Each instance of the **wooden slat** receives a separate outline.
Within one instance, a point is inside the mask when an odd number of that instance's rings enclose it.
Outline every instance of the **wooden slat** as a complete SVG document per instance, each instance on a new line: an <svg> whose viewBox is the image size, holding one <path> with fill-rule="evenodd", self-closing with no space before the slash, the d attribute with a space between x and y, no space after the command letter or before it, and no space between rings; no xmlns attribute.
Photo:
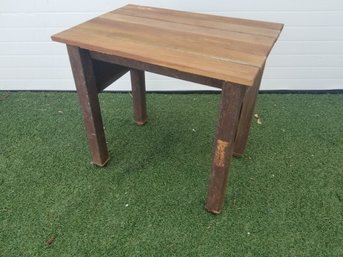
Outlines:
<svg viewBox="0 0 343 257"><path fill-rule="evenodd" d="M195 34L205 36L210 36L218 39L219 40L235 40L249 43L254 42L261 45L270 46L275 42L275 39L273 38L254 34L242 33L235 31L225 31L203 27L190 25L167 21L157 20L150 19L119 14L110 13L103 15L99 17L106 18L112 20L119 21L136 24L138 26L144 25L152 27L164 29L171 32L171 33L175 31L180 32L189 33L189 37Z"/></svg>
<svg viewBox="0 0 343 257"><path fill-rule="evenodd" d="M205 28L228 31L235 31L235 32L252 34L270 37L277 37L280 31L280 25L276 26L272 23L267 23L263 22L262 24L259 22L241 19L228 18L224 18L212 15L208 15L192 13L188 12L181 12L172 10L157 8L152 8L141 6L128 5L128 6L116 10L111 13L117 14L121 14L128 15L134 17L148 18L154 20L164 21Z"/></svg>
<svg viewBox="0 0 343 257"><path fill-rule="evenodd" d="M131 16L108 13L94 20L94 22L101 20L106 20L114 22L121 27L130 27L127 29L143 32L153 31L161 37L161 33L165 36L180 38L183 40L192 40L192 46L194 42L201 43L199 42L205 40L206 46L210 43L220 44L219 49L222 49L224 45L231 50L240 51L257 55L261 55L265 56L270 50L270 45L274 43L275 39L262 36L246 34L229 31L223 31L199 27L194 27L191 25L176 24L172 22L158 21L160 20L155 21L151 19L132 17Z"/></svg>
<svg viewBox="0 0 343 257"><path fill-rule="evenodd" d="M126 33L132 34L132 30L136 32L141 32L136 36L140 36L149 34L149 38L155 40L155 34L160 35L159 39L160 37L167 42L164 43L168 44L176 42L182 43L186 48L188 43L192 46L202 45L202 50L205 48L217 48L223 52L230 51L236 51L254 55L265 56L270 51L270 46L262 45L255 42L244 42L240 41L236 38L232 39L227 39L223 40L219 38L208 35L206 37L193 33L190 35L188 32L165 29L153 26L149 26L140 24L138 28L136 23L127 22L119 21L108 19L106 14L89 22L102 22L107 24L113 26L112 30L127 30ZM212 47L204 47L209 45Z"/></svg>
<svg viewBox="0 0 343 257"><path fill-rule="evenodd" d="M140 26L138 27L134 24L113 21L100 18L89 22L88 27L104 33L108 33L115 34L121 37L129 40L143 42L154 46L163 47L167 49L178 49L178 50L207 56L210 58L220 59L238 63L251 65L255 66L259 66L263 64L267 53L266 49L253 48L254 45L250 44L250 48L242 46L239 50L240 43L239 45L236 41L235 45L236 50L230 48L232 44L228 44L222 41L211 40L211 38L201 36L191 37L184 33L171 33L167 31L146 26ZM249 49L254 49L255 52L259 51L259 53L251 54ZM159 37L154 36L159 34ZM212 47L206 47L210 45Z"/></svg>
<svg viewBox="0 0 343 257"><path fill-rule="evenodd" d="M125 6L114 11L114 12L119 11L135 12L137 16L144 15L156 15L155 18L159 17L163 17L163 19L169 19L168 17L172 18L176 22L188 20L193 22L193 24L198 24L202 26L209 26L220 23L225 26L224 24L232 24L250 26L256 28L262 28L274 30L279 31L283 29L283 24L271 22L267 22L254 20L244 19L229 17L213 15L182 11L173 10L139 5L129 4Z"/></svg>

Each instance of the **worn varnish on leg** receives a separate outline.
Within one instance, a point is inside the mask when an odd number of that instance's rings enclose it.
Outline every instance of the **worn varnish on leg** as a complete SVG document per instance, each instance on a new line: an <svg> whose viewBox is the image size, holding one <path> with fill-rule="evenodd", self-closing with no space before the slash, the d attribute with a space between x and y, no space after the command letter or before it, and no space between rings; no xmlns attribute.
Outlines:
<svg viewBox="0 0 343 257"><path fill-rule="evenodd" d="M88 142L92 158L92 162L96 165L103 166L108 162L109 158L105 137L98 96L98 91L95 80L93 65L88 51L77 47L68 45L67 47L70 61L76 86L79 97L82 112L87 134Z"/></svg>
<svg viewBox="0 0 343 257"><path fill-rule="evenodd" d="M225 83L222 90L220 109L220 113L215 143L214 146L212 166L211 172L209 180L207 200L205 207L208 211L216 214L220 213L223 206L231 157L233 153L234 143L241 107L245 91L245 87L237 85L230 85Z"/></svg>
<svg viewBox="0 0 343 257"><path fill-rule="evenodd" d="M132 91L133 103L134 119L137 125L143 125L146 123L147 119L146 105L145 86L145 76L144 71L133 69L130 70L131 77Z"/></svg>

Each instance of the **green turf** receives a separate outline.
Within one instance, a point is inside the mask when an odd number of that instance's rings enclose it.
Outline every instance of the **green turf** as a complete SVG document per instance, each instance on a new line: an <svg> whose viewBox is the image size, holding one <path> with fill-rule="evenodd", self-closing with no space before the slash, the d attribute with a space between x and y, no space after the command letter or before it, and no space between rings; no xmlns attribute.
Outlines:
<svg viewBox="0 0 343 257"><path fill-rule="evenodd" d="M132 120L131 98L129 94L104 93L100 95L104 121L111 160L105 168L96 168L91 165L76 93L1 93L0 95L0 257L33 256L207 256L312 256L343 256L343 95L325 95L265 94L259 95L256 112L261 116L262 124L253 124L247 150L243 158L233 160L227 197L222 214L215 216L205 211L203 207L210 165L213 139L216 123L219 94L151 94L147 95L149 121L144 127L136 127Z"/></svg>

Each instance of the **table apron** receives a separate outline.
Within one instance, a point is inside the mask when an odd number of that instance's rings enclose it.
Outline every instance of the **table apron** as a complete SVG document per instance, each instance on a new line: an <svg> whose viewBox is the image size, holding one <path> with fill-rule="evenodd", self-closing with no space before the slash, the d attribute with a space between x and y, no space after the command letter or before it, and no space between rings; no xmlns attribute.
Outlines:
<svg viewBox="0 0 343 257"><path fill-rule="evenodd" d="M170 68L148 63L136 60L123 57L105 54L94 51L90 51L90 55L92 59L110 63L127 67L133 69L141 70L146 71L179 79L209 86L218 88L222 88L224 81L217 79L203 76L189 73L177 70Z"/></svg>

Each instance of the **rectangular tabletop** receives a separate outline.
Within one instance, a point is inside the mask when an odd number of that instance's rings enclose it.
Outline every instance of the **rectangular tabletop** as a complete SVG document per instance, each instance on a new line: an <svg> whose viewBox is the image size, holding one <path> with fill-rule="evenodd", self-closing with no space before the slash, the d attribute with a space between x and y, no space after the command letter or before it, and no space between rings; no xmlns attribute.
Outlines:
<svg viewBox="0 0 343 257"><path fill-rule="evenodd" d="M283 24L242 19L178 11L134 5L127 5L52 36L53 40L97 52L131 59L196 75L248 86L252 86L259 71L263 66L267 57L279 35L282 29Z"/></svg>

